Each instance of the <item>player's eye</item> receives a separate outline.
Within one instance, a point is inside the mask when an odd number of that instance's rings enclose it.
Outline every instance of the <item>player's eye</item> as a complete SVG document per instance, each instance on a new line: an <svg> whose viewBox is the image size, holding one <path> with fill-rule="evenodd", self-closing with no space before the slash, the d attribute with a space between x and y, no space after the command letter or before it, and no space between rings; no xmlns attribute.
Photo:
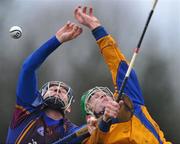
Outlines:
<svg viewBox="0 0 180 144"><path fill-rule="evenodd" d="M99 97L102 98L106 97L106 95L104 94Z"/></svg>
<svg viewBox="0 0 180 144"><path fill-rule="evenodd" d="M65 94L66 94L66 90L62 90L61 92Z"/></svg>
<svg viewBox="0 0 180 144"><path fill-rule="evenodd" d="M100 97L98 94L95 94L93 97L96 99Z"/></svg>
<svg viewBox="0 0 180 144"><path fill-rule="evenodd" d="M54 92L57 92L58 90L59 89L54 89Z"/></svg>

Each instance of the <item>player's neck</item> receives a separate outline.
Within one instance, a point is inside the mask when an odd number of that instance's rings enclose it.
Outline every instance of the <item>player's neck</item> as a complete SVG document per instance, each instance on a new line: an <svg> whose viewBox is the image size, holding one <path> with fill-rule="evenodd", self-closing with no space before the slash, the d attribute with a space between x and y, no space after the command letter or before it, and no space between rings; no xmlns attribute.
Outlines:
<svg viewBox="0 0 180 144"><path fill-rule="evenodd" d="M59 119L63 118L63 116L60 112L53 110L49 109L48 108L45 112L47 116L51 118L52 119L57 120L61 120Z"/></svg>

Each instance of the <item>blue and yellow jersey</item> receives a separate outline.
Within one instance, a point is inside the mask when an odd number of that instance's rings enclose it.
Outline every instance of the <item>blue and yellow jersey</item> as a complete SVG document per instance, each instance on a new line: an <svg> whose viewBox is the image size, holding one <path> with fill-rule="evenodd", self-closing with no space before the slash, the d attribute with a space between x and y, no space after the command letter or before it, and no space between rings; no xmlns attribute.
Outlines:
<svg viewBox="0 0 180 144"><path fill-rule="evenodd" d="M130 98L134 105L134 114L132 118L127 122L110 124L102 121L98 126L98 128L93 132L91 136L86 143L92 144L97 143L112 144L130 144L128 143L137 144L158 144L167 143L164 137L163 133L160 129L157 123L153 120L148 111L144 103L142 92L140 88L136 74L134 70L132 70L128 80L125 87L124 92ZM92 31L95 37L101 53L112 75L113 82L115 89L114 95L117 96L119 90L128 68L128 63L125 57L119 49L114 39L107 33L103 27L99 27Z"/></svg>
<svg viewBox="0 0 180 144"><path fill-rule="evenodd" d="M42 108L42 99L38 90L37 83L36 74L37 70L40 66L51 53L61 44L55 36L54 36L39 48L32 53L25 61L22 67L19 78L16 95L16 104L13 115L11 123L9 127L6 143L11 144L15 143L16 144L20 144L20 143L24 144L26 143L31 144L42 143L42 144L54 142L61 138L70 134L79 128L67 119L63 118L59 120L53 120L47 116Z"/></svg>

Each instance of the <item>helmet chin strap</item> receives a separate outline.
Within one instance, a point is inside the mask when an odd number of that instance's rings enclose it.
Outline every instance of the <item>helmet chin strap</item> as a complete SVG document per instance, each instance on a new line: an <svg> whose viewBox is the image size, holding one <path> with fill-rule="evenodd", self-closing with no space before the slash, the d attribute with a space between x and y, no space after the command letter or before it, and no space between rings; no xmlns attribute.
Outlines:
<svg viewBox="0 0 180 144"><path fill-rule="evenodd" d="M45 108L57 111L62 114L63 118L65 115L65 114L64 110L54 107L54 105L50 106L52 105L48 106Z"/></svg>
<svg viewBox="0 0 180 144"><path fill-rule="evenodd" d="M47 108L58 111L63 115L64 118L65 111L64 107L64 103L60 98L57 102L57 97L53 96L50 96L44 100L45 109L46 108Z"/></svg>

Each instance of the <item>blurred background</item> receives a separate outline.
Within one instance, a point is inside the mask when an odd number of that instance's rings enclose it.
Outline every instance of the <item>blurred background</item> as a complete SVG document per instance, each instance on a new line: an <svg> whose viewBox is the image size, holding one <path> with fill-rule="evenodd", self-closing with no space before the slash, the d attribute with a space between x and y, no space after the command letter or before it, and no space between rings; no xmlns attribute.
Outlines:
<svg viewBox="0 0 180 144"><path fill-rule="evenodd" d="M0 0L0 90L0 139L1 143L5 143L8 128L12 115L15 104L16 88L18 77L22 63L27 56L52 36L62 26L69 20L75 22L73 15L74 8L79 5L93 6L95 15L100 19L102 24L106 29L116 40L125 56L130 60L133 52L133 48L136 46L149 13L152 7L152 0L61 0ZM180 114L179 110L180 108L180 60L179 56L180 52L180 0L160 0L158 3L141 46L141 50L136 60L134 67L137 73L139 80L149 112L162 129L167 139L174 143L180 143ZM95 86L108 86L113 92L113 85L111 80L111 76L99 52L94 39L89 30L84 27L84 31L82 35L76 39L70 42L64 44L50 56L41 67L38 72L39 88L44 83L51 80L60 80L69 84L73 89L76 100L73 106L73 111L68 117L74 122L79 125L84 123L80 108L80 98L83 92ZM12 39L9 35L10 26L19 25L23 31L23 35L19 40Z"/></svg>

